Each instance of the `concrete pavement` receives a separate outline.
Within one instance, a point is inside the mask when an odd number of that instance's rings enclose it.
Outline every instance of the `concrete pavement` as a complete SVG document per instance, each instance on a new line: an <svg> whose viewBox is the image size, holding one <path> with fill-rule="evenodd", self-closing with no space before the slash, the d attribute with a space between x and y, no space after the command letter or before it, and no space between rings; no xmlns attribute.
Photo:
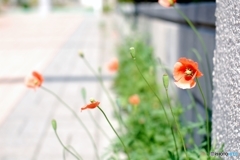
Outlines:
<svg viewBox="0 0 240 160"><path fill-rule="evenodd" d="M104 78L104 82L109 89L112 75L106 70L107 63L114 55L114 33L112 25L110 21L91 14L85 15L75 13L73 14L66 14L52 15L47 19L37 20L36 15L27 15L32 17L28 19L23 15L15 15L12 17L1 17L0 24L0 37L5 36L5 38L0 38L0 66L0 82L1 94L0 109L5 113L1 113L0 139L0 160L56 160L63 159L62 154L63 150L56 137L51 126L51 120L56 119L58 123L58 133L64 143L73 146L85 160L95 160L96 158L92 144L88 136L83 128L76 120L73 116L57 99L40 88L35 91L25 88L22 84L22 80L27 73L35 69L41 72L45 79L44 86L56 93L66 101L76 112L87 127L92 135L97 146L99 155L103 155L110 143L103 135L95 125L89 115L89 111L93 114L95 119L103 128L111 138L116 137L102 115L99 110L92 110L80 112L79 108L85 105L81 97L81 89L84 87L87 91L87 99L94 97L101 102L101 106L105 110L107 115L112 119L112 111L111 106L105 94L93 74L86 66L78 55L79 48L85 53L85 57L96 70L101 66L103 71ZM104 22L108 29L104 31L98 25ZM67 154L68 159L74 159L71 155ZM19 26L19 30L14 29L15 25ZM26 24L18 24L23 22Z"/></svg>

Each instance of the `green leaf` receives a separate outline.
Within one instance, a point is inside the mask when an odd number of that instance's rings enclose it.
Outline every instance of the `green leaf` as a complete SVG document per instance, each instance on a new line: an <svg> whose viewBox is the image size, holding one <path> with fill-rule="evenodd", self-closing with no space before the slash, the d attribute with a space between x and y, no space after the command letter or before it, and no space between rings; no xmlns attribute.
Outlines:
<svg viewBox="0 0 240 160"><path fill-rule="evenodd" d="M171 160L176 160L174 153L168 150L168 153Z"/></svg>
<svg viewBox="0 0 240 160"><path fill-rule="evenodd" d="M201 122L196 122L198 123L194 122L188 122L187 128L189 129L198 128L202 127L203 125L203 123Z"/></svg>

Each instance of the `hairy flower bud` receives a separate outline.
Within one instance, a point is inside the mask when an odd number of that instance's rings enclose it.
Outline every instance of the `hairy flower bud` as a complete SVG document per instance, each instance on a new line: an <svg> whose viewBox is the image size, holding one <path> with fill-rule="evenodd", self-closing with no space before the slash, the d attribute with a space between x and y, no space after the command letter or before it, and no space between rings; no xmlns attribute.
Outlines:
<svg viewBox="0 0 240 160"><path fill-rule="evenodd" d="M52 122L52 126L55 131L57 130L57 123L55 119L53 119Z"/></svg>
<svg viewBox="0 0 240 160"><path fill-rule="evenodd" d="M169 83L169 76L166 74L164 74L163 77L163 82L165 89L168 89Z"/></svg>

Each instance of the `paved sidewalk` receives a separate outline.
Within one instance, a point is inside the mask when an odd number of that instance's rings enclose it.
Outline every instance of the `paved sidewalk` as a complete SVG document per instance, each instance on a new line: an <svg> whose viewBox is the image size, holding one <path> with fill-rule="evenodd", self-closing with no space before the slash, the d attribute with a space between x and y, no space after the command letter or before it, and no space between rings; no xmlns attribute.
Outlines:
<svg viewBox="0 0 240 160"><path fill-rule="evenodd" d="M112 38L113 33L110 29L105 32L99 28L99 24L103 22L99 17L92 15L75 15L73 19L68 18L59 20L60 25L56 22L51 22L63 30L56 31L56 27L52 26L52 32L46 33L48 35L53 32L55 36L59 36L55 42L53 38L42 37L42 41L45 45L38 45L39 41L35 45L40 48L38 51L33 47L26 56L28 60L24 65L23 70L14 72L21 65L12 66L15 62L5 64L9 68L3 69L14 73L1 80L0 86L5 87L7 83L6 80L10 80L13 75L17 82L21 80L27 71L30 71L36 67L42 72L45 78L44 86L56 93L66 101L76 112L85 124L91 133L97 146L99 155L103 155L106 151L106 147L111 143L103 135L95 125L89 115L89 111L93 114L95 119L103 128L111 138L115 136L99 110L92 110L80 112L79 108L85 105L81 96L81 89L84 87L87 91L87 99L94 97L101 102L101 106L105 110L107 115L112 119L112 110L108 100L96 79L77 54L80 48L85 54L85 56L96 70L99 66L103 67L104 82L109 89L112 75L108 73L105 68L107 63L114 55L114 41ZM22 93L22 92L12 98L14 99L13 108L10 115L5 120L0 127L0 160L56 160L63 159L63 150L56 137L51 126L51 120L56 119L58 123L58 133L64 143L73 146L85 160L95 160L94 148L88 136L82 126L76 120L72 114L53 96L40 89L36 91L24 89L26 92L15 106L16 100ZM13 49L14 52L24 53L24 48L22 49ZM36 65L43 56L43 53L46 59L42 60L43 64ZM107 28L111 28L111 23L105 19ZM0 97L5 96L5 98L11 97L11 93L6 95L3 93ZM71 155L67 154L67 160L74 159ZM20 48L23 46L16 42L16 46ZM3 49L1 48L0 56L3 56ZM6 52L10 46L5 45ZM6 73L0 72L0 75L8 75ZM10 86L16 83L9 81ZM33 60L32 64L25 64ZM12 62L10 56L8 62ZM32 39L25 43L29 44ZM47 38L49 42L44 43ZM41 31L39 35L44 35ZM36 55L31 55L36 51ZM26 48L30 47L26 44ZM5 91L9 90L6 87ZM69 27L64 28L65 25ZM33 29L38 26L37 24ZM62 15L67 17L68 15Z"/></svg>
<svg viewBox="0 0 240 160"><path fill-rule="evenodd" d="M46 17L41 17L36 14L8 14L0 16L0 89L0 95L1 99L0 104L0 125L12 108L18 101L20 96L24 93L25 88L22 83L26 74L30 72L34 69L40 71L42 71L49 63L53 58L60 48L66 41L70 35L74 32L81 22L83 18L81 15L71 14L51 14Z"/></svg>

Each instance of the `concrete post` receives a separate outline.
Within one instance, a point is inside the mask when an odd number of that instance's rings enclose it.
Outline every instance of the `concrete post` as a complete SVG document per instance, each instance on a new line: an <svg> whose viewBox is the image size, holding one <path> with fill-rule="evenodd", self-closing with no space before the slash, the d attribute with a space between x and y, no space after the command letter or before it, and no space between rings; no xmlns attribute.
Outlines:
<svg viewBox="0 0 240 160"><path fill-rule="evenodd" d="M219 148L224 144L224 152L238 152L240 157L240 9L240 1L232 0L217 0L216 17L216 47L214 55L214 60L213 83L214 87L213 94L213 115L212 120L213 124L212 137L212 144ZM234 156L230 157L229 156L224 159L240 159Z"/></svg>

